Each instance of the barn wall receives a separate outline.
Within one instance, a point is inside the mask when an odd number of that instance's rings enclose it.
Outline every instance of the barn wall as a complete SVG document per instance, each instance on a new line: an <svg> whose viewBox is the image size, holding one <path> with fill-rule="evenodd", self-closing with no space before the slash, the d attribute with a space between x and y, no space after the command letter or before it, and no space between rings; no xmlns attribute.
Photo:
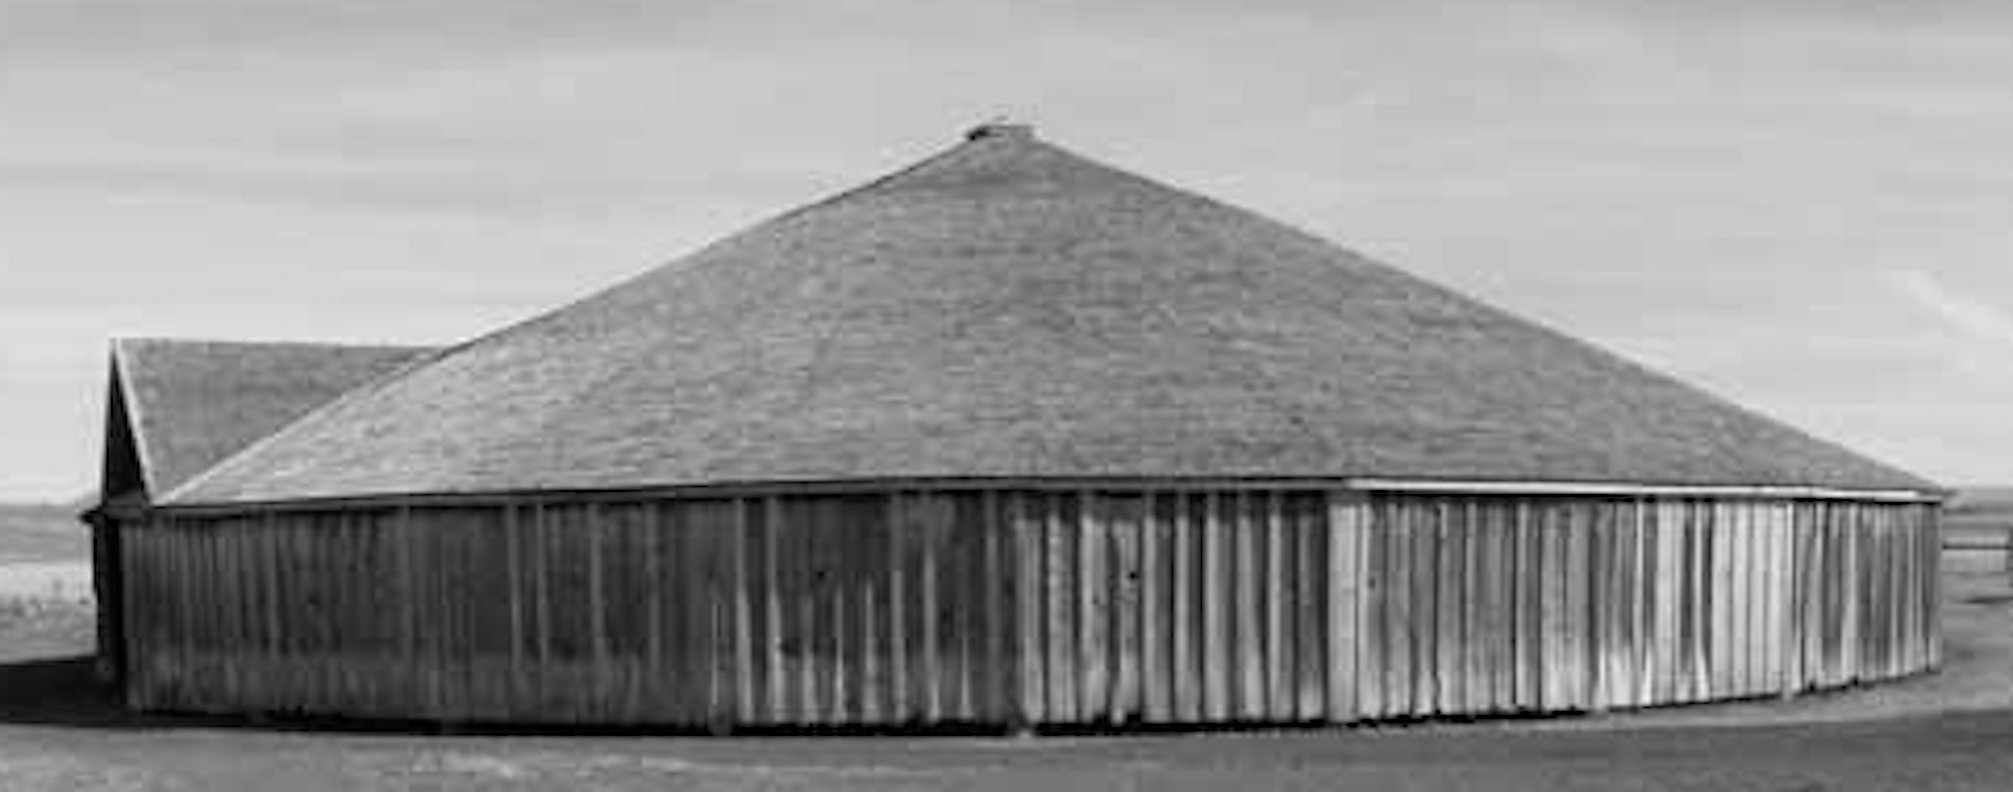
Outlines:
<svg viewBox="0 0 2013 792"><path fill-rule="evenodd" d="M1316 722L1616 708L1771 695L1905 675L1937 663L1935 505L1835 501L1425 496L1296 490L1221 491L932 492L420 507L167 518L123 532L131 703L149 709L336 713L363 717L689 725L946 723L1053 724Z"/></svg>

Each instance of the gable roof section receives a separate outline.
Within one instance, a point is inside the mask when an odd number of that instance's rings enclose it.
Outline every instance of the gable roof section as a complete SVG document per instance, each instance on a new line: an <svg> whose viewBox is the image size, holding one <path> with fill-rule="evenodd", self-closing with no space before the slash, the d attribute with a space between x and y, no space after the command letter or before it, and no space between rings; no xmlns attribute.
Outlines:
<svg viewBox="0 0 2013 792"><path fill-rule="evenodd" d="M1596 348L1254 214L1101 165L1012 129L994 130L864 187L789 213L565 308L478 340L332 405L169 496L178 505L402 494L611 489L746 482L1009 477L1203 478L1338 477L1929 489L1934 485L1763 417Z"/></svg>
<svg viewBox="0 0 2013 792"><path fill-rule="evenodd" d="M108 426L107 452L121 458L108 461L104 491L108 497L133 488L131 466L137 458L140 485L158 497L220 461L353 388L391 372L433 351L428 348L295 343L261 343L123 338L113 343L112 421L124 417L126 426Z"/></svg>

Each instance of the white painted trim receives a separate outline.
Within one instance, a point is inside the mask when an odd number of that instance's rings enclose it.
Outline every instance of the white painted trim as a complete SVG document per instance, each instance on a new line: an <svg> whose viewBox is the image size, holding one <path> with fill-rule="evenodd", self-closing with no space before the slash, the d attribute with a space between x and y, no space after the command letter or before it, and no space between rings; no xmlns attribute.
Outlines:
<svg viewBox="0 0 2013 792"><path fill-rule="evenodd" d="M1861 490L1800 486L1664 485L1585 482L1520 482L1328 477L1264 478L1130 478L1004 477L996 478L896 478L851 480L738 482L615 489L525 489L489 492L443 493L388 493L375 495L316 497L289 500L210 503L156 503L154 508L190 515L263 511L288 511L417 506L479 506L518 502L601 502L676 498L761 497L780 495L821 495L907 491L972 491L993 490L1163 492L1302 490L1513 496L1645 496L1839 500L1932 503L1946 500L1945 492L1902 490Z"/></svg>
<svg viewBox="0 0 2013 792"><path fill-rule="evenodd" d="M141 482L149 499L163 494L158 487L158 472L148 433L144 429L146 423L129 368L127 348L134 339L114 338L111 344L112 376L123 403L128 433L140 465ZM106 408L108 416L112 405L107 402ZM112 494L100 492L101 499Z"/></svg>
<svg viewBox="0 0 2013 792"><path fill-rule="evenodd" d="M1517 482L1455 481L1371 478L1352 478L1345 481L1348 487L1371 492L1433 493L1520 496L1571 495L1713 497L1748 497L1752 498L1846 500L1889 502L1941 502L1947 497L1941 493L1912 490L1858 490L1824 487L1796 486L1670 485L1631 484L1585 482Z"/></svg>

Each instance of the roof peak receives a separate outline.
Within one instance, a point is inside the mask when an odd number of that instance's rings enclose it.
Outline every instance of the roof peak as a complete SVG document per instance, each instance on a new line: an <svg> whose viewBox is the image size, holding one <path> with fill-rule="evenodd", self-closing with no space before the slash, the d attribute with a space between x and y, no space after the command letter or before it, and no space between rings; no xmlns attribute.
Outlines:
<svg viewBox="0 0 2013 792"><path fill-rule="evenodd" d="M965 136L967 141L977 141L989 139L999 139L1019 141L1030 141L1035 139L1034 128L1032 124L1008 121L1004 119L994 119L983 123L967 131Z"/></svg>

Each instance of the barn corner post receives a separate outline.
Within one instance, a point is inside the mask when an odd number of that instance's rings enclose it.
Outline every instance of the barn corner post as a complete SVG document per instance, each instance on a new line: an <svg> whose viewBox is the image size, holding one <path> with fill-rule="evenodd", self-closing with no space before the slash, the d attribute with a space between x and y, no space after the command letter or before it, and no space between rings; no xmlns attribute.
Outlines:
<svg viewBox="0 0 2013 792"><path fill-rule="evenodd" d="M121 547L122 520L101 507L89 510L78 517L90 534L96 646L93 667L94 677L99 684L123 695L128 678L124 615L124 575Z"/></svg>

